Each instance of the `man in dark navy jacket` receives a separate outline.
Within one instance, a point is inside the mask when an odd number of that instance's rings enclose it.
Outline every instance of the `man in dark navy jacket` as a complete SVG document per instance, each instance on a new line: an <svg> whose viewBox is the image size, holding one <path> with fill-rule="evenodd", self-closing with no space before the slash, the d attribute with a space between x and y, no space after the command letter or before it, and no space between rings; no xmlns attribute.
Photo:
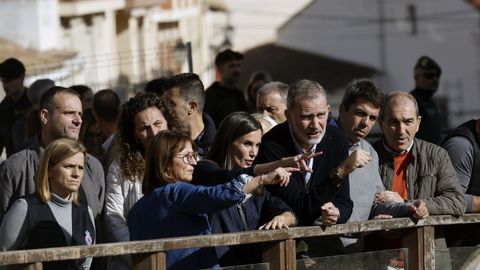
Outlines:
<svg viewBox="0 0 480 270"><path fill-rule="evenodd" d="M276 126L263 136L258 156L254 162L259 163L264 163L303 153L322 152L322 154L313 158L306 163L311 169L311 173L293 173L289 183L286 187L274 186L269 187L270 192L290 205L299 219L299 225L309 226L315 224L321 224L327 226L347 222L352 212L353 203L349 194L349 182L348 175L340 165L348 156L348 140L345 134L338 128L327 124L329 109L326 98L325 90L318 83L307 80L300 80L291 85L288 94L286 115L287 121Z"/></svg>

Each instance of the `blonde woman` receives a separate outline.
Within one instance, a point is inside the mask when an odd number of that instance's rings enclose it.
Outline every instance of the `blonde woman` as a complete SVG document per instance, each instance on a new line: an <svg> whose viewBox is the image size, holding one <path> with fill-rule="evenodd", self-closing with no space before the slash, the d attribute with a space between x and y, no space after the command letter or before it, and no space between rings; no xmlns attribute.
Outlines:
<svg viewBox="0 0 480 270"><path fill-rule="evenodd" d="M92 245L95 241L95 230L92 210L87 206L79 203L78 193L83 177L86 150L82 144L72 139L60 139L51 143L43 152L37 172L35 176L36 184L36 192L19 199L12 204L11 208L6 214L0 228L0 249L4 251L80 245ZM91 258L77 260L48 262L43 264L43 269L90 269Z"/></svg>

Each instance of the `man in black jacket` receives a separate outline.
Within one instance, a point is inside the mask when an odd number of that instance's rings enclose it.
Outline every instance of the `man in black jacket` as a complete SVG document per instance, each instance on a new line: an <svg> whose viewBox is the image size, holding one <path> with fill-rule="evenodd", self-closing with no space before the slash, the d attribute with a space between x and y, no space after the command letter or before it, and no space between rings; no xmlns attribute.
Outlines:
<svg viewBox="0 0 480 270"><path fill-rule="evenodd" d="M232 112L241 111L247 111L247 107L244 95L242 91L236 87L241 71L241 67L244 56L240 53L228 49L221 52L215 57L215 66L220 76L220 80L213 83L206 91L205 108L205 112L209 114L213 119L218 128L223 119Z"/></svg>
<svg viewBox="0 0 480 270"><path fill-rule="evenodd" d="M337 127L327 125L327 119L329 111L325 91L318 83L307 80L301 80L292 84L288 92L286 113L287 121L274 127L264 137L255 163L263 163L303 153L322 152L323 154L315 157L307 162L312 171L311 173L293 173L290 179L290 183L285 187L273 186L269 189L273 195L281 198L293 209L299 219L299 225L309 226L315 223L328 226L340 223L345 223L350 217L353 205L349 193L349 182L348 175L338 167L343 160L347 158L349 146L347 136Z"/></svg>

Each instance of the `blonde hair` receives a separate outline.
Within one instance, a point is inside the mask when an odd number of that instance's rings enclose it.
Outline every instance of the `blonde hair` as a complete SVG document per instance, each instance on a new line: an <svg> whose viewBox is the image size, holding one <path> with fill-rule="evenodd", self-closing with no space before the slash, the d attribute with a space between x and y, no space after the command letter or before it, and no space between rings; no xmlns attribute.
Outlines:
<svg viewBox="0 0 480 270"><path fill-rule="evenodd" d="M37 170L35 175L36 185L36 192L42 202L46 203L50 200L51 196L51 192L49 178L49 171L52 167L66 159L69 158L78 153L86 154L86 150L84 146L79 142L72 139L63 138L54 141L48 145L41 156L40 163ZM75 205L79 206L78 195L78 190L72 194L73 196L73 201Z"/></svg>

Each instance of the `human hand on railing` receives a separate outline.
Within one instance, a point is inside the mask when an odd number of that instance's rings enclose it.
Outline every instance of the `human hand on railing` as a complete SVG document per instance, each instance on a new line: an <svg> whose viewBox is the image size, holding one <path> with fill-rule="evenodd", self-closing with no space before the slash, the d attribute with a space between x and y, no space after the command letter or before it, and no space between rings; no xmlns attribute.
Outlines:
<svg viewBox="0 0 480 270"><path fill-rule="evenodd" d="M380 192L376 193L374 202L378 204L381 204L389 202L404 202L404 200L397 192L389 191L382 191L384 192Z"/></svg>
<svg viewBox="0 0 480 270"><path fill-rule="evenodd" d="M359 168L365 167L370 160L372 160L372 157L369 152L362 149L357 149L350 154L338 167L342 168L343 170L342 171L344 175L350 174L352 172L356 169Z"/></svg>
<svg viewBox="0 0 480 270"><path fill-rule="evenodd" d="M289 228L287 221L285 217L281 215L278 215L273 218L273 219L259 227L259 230L265 230L276 229Z"/></svg>
<svg viewBox="0 0 480 270"><path fill-rule="evenodd" d="M428 209L425 202L424 201L419 199L420 200L416 200L409 205L409 208L410 212L415 219L423 219L428 217L429 216Z"/></svg>
<svg viewBox="0 0 480 270"><path fill-rule="evenodd" d="M322 216L321 220L323 225L327 226L331 226L336 224L338 220L340 214L339 209L335 207L333 203L329 202L328 202L321 206L322 214Z"/></svg>
<svg viewBox="0 0 480 270"><path fill-rule="evenodd" d="M323 154L323 152L319 151L321 152L315 152L303 154L301 154L289 157L283 158L281 160L282 167L291 167L298 168L300 172L304 173L307 172L312 172L312 170L308 165L308 160L315 157L319 156Z"/></svg>
<svg viewBox="0 0 480 270"><path fill-rule="evenodd" d="M278 184L281 186L287 186L289 182L290 178L292 172L299 171L299 169L297 168L290 167L282 168L284 167L280 167L268 173L260 176L260 182L259 180L260 185L273 185Z"/></svg>

